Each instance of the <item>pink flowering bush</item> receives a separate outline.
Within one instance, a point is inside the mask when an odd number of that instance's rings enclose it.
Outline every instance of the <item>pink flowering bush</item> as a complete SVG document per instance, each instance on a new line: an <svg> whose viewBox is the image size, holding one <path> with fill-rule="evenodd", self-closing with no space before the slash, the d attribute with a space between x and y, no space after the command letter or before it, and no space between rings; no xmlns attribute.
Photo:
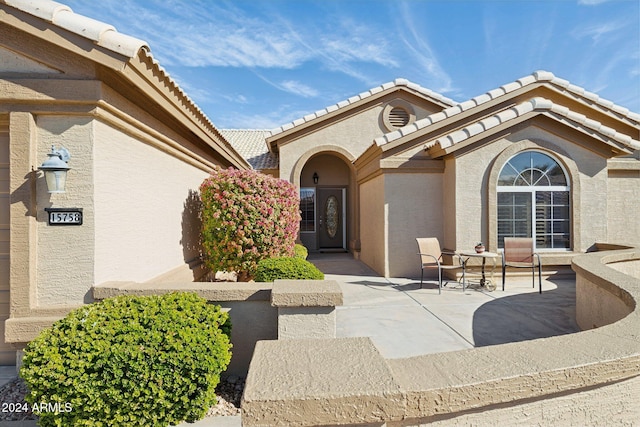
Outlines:
<svg viewBox="0 0 640 427"><path fill-rule="evenodd" d="M215 167L210 176L200 185L200 195L202 202L203 244L206 265L213 271L236 271L239 281L249 281L255 273L259 261L268 258L293 256L295 241L298 233L300 217L299 210L299 196L295 186L288 182L251 170L224 169Z"/></svg>

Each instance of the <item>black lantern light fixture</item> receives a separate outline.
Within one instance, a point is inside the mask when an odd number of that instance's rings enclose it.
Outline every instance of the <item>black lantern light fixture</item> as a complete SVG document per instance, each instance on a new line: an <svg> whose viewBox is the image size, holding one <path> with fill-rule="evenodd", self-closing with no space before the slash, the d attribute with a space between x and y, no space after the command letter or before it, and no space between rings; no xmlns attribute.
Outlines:
<svg viewBox="0 0 640 427"><path fill-rule="evenodd" d="M67 171L71 169L67 164L70 158L70 153L66 148L62 147L56 149L52 145L51 152L47 154L49 158L43 162L43 163L38 169L44 172L45 179L49 193L64 193L67 175Z"/></svg>
<svg viewBox="0 0 640 427"><path fill-rule="evenodd" d="M318 184L319 178L318 174L316 173L318 172L314 172L313 176L313 180L314 184Z"/></svg>

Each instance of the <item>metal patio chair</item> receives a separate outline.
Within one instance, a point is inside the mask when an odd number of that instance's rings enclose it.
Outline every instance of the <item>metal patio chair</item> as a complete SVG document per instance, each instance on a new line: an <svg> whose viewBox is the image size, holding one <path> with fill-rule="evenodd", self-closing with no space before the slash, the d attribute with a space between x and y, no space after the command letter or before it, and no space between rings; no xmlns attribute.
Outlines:
<svg viewBox="0 0 640 427"><path fill-rule="evenodd" d="M442 270L451 270L462 269L462 277L463 289L464 291L465 277L465 265L458 253L450 251L442 251L438 238L416 238L421 262L421 288L422 288L425 269L438 269L438 278L439 294L441 294L442 286ZM451 265L443 264L442 254L456 256L459 258L460 265Z"/></svg>
<svg viewBox="0 0 640 427"><path fill-rule="evenodd" d="M505 291L506 267L527 268L532 268L533 287L535 288L535 267L538 266L539 286L539 293L542 293L541 272L541 263L539 254L534 251L534 243L532 238L504 237L504 249L502 253L502 290Z"/></svg>

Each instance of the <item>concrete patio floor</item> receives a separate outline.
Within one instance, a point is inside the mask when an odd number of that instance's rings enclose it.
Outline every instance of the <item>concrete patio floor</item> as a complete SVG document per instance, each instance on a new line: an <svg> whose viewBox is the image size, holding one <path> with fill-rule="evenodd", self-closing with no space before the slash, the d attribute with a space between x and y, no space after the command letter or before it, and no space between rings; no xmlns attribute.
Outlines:
<svg viewBox="0 0 640 427"><path fill-rule="evenodd" d="M337 337L370 337L383 356L387 358L403 358L432 353L446 352L572 333L580 331L575 322L575 280L565 275L560 278L551 277L543 280L543 294L532 287L531 276L507 277L506 290L501 290L500 268L496 268L495 277L499 287L493 292L468 288L464 291L459 283L451 282L438 294L437 280L426 279L422 289L419 280L403 278L383 278L349 254L312 254L308 259L326 274L324 278L338 280L344 294L344 305L337 308Z"/></svg>

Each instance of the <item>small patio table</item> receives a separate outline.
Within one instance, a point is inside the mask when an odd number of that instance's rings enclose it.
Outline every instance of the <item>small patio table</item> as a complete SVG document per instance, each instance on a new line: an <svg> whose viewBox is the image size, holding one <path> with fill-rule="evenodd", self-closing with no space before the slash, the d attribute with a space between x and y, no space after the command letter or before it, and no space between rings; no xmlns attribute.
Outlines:
<svg viewBox="0 0 640 427"><path fill-rule="evenodd" d="M488 290L489 291L494 291L496 288L496 284L494 278L494 274L497 264L496 259L501 256L497 253L485 251L479 253L474 250L472 251L464 251L459 254L463 257L463 262L465 265L465 271L466 269L466 265L470 258L482 258L481 271L481 278L479 284L480 287ZM490 273L490 278L486 278L486 260L490 258L493 262ZM464 289L464 283L463 286Z"/></svg>

